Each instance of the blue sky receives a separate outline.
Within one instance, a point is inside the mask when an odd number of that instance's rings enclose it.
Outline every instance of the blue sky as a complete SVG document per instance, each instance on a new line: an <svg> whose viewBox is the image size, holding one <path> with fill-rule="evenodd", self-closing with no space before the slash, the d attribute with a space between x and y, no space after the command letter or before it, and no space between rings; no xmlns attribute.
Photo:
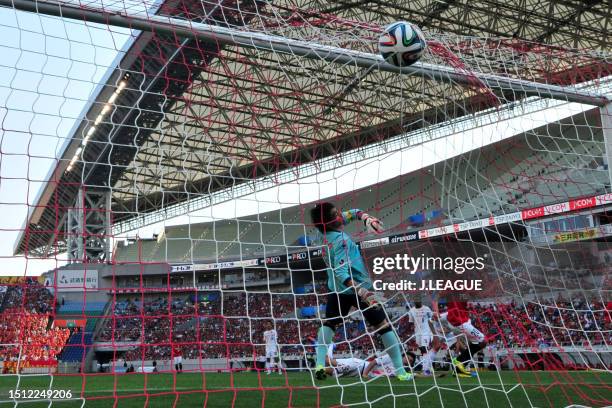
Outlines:
<svg viewBox="0 0 612 408"><path fill-rule="evenodd" d="M127 30L89 24L0 8L0 122L2 130L0 134L0 211L2 215L0 227L0 254L3 266L0 275L11 275L38 274L58 265L62 261L55 259L41 261L12 256L14 242L27 216L28 206L33 204L37 193L47 176L50 169L56 165L65 141L83 109L94 96L93 91L129 37Z"/></svg>

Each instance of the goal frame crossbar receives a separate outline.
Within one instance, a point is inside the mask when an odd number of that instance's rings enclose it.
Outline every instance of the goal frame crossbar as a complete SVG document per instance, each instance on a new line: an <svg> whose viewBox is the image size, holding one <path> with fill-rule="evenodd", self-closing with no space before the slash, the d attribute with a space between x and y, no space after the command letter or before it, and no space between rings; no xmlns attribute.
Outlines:
<svg viewBox="0 0 612 408"><path fill-rule="evenodd" d="M418 62L408 67L399 67L386 62L380 55L256 32L241 30L165 16L151 14L143 16L88 7L84 8L58 2L23 0L0 0L0 5L18 10L90 22L115 26L143 31L173 34L203 40L296 55L306 58L317 59L344 65L350 64L367 69L377 69L390 72L425 76L437 81L457 83L470 86L476 78L492 90L510 90L528 96L536 96L603 107L612 101L604 95L571 88L505 77L497 75L473 72L466 74L448 66Z"/></svg>

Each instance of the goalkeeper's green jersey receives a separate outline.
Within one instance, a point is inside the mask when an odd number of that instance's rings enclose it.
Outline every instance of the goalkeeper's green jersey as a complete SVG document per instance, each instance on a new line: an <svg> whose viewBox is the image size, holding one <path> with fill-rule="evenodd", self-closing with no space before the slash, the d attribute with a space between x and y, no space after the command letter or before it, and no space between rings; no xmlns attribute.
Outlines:
<svg viewBox="0 0 612 408"><path fill-rule="evenodd" d="M330 230L323 234L327 248L327 253L324 257L327 263L328 285L330 291L334 291L339 293L348 292L349 290L344 283L349 277L353 280L355 285L359 284L369 290L372 290L372 283L362 255L356 243L352 240L350 236L343 231ZM362 211L357 209L342 212L343 223L346 224L355 219L360 219Z"/></svg>

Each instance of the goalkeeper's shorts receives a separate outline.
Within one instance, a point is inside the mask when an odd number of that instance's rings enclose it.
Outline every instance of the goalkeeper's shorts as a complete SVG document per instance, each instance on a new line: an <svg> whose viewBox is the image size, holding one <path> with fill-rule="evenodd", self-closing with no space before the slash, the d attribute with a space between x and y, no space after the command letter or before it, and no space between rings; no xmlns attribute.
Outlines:
<svg viewBox="0 0 612 408"><path fill-rule="evenodd" d="M371 307L360 299L355 293L347 294L339 294L334 292L329 294L327 298L326 311L326 316L324 320L324 325L334 329L342 323L347 318L352 307L361 310L364 317L368 324L374 327L377 327L386 320L386 315L383 309L378 307L377 308Z"/></svg>

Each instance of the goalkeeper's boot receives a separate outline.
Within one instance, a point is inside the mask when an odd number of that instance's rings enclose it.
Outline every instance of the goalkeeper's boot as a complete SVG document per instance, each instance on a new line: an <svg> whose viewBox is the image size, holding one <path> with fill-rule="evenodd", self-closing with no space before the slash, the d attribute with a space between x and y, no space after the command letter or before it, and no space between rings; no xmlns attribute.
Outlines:
<svg viewBox="0 0 612 408"><path fill-rule="evenodd" d="M318 380L325 380L327 376L324 366L318 364L315 370L315 378Z"/></svg>
<svg viewBox="0 0 612 408"><path fill-rule="evenodd" d="M413 375L410 373L406 373L402 374L399 374L397 377L398 380L403 382L407 381L411 381L413 379Z"/></svg>
<svg viewBox="0 0 612 408"><path fill-rule="evenodd" d="M458 374L462 374L464 375L471 376L471 372L465 368L463 364L455 358L455 359L452 360L452 362Z"/></svg>

